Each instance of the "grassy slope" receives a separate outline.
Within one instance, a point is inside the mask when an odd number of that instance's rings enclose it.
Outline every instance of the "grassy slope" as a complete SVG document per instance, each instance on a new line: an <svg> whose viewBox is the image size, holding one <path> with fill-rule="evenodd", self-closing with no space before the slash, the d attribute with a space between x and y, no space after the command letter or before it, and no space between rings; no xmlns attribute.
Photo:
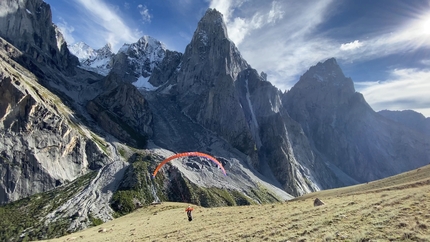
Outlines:
<svg viewBox="0 0 430 242"><path fill-rule="evenodd" d="M289 202L250 206L209 208L195 207L193 221L188 223L184 210L188 204L174 203L165 203L140 209L133 213L98 226L50 241L208 241L391 241L430 241L430 165L418 170L414 170L391 178L351 187L324 191L306 195ZM313 201L316 196L324 201L327 205L318 207L313 207Z"/></svg>

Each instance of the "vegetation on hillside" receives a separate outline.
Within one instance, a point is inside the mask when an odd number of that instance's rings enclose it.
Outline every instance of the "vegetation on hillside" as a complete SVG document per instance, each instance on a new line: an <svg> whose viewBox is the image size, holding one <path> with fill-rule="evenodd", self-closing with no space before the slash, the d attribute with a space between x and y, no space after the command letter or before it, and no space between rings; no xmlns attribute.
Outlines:
<svg viewBox="0 0 430 242"><path fill-rule="evenodd" d="M36 194L32 196L1 206L0 207L0 241L25 241L45 239L61 236L69 233L67 230L70 224L69 219L64 219L45 225L45 216L56 209L84 188L95 176L97 172L91 172L75 180L71 183L45 193Z"/></svg>
<svg viewBox="0 0 430 242"><path fill-rule="evenodd" d="M111 206L116 212L116 217L127 214L143 206L148 206L157 200L154 196L154 191L160 201L186 202L205 207L234 206L247 205L261 203L265 203L280 202L279 198L272 194L266 189L260 186L243 193L233 190L215 187L201 187L191 182L185 177L174 167L169 164L166 165L167 169L163 172L158 173L155 178L151 178L151 173L155 168L156 165L155 158L149 155L136 153L129 158L131 165L126 172L125 176L118 189L114 194L111 202Z"/></svg>

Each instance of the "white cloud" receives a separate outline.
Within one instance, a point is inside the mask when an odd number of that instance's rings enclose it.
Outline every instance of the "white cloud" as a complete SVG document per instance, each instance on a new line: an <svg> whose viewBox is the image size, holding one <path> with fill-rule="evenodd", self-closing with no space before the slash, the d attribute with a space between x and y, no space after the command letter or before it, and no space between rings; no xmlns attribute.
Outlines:
<svg viewBox="0 0 430 242"><path fill-rule="evenodd" d="M400 110L411 109L423 113L426 117L430 117L430 97L429 93L430 87L430 70L404 69L395 69L390 74L390 78L381 82L367 83L364 85L356 84L357 91L361 92L364 96L367 102L377 111L385 109L394 110Z"/></svg>
<svg viewBox="0 0 430 242"><path fill-rule="evenodd" d="M269 11L268 16L267 22L270 23L274 23L278 20L282 19L283 18L284 10L283 12L281 6L278 2L274 1L273 3L272 1L272 9Z"/></svg>
<svg viewBox="0 0 430 242"><path fill-rule="evenodd" d="M83 9L87 13L90 23L88 23L91 33L91 38L97 38L92 42L98 42L100 46L104 46L106 42L110 43L115 51L124 43L131 43L136 41L143 34L138 31L131 29L112 7L108 5L102 0L75 0Z"/></svg>
<svg viewBox="0 0 430 242"><path fill-rule="evenodd" d="M421 63L427 66L430 66L430 59L423 59L425 60L421 60Z"/></svg>
<svg viewBox="0 0 430 242"><path fill-rule="evenodd" d="M212 0L209 8L214 8L223 14L224 20L227 26L229 38L237 45L239 45L251 31L261 28L268 24L273 24L278 20L283 18L284 11L282 9L282 5L275 1L271 2L271 8L260 11L256 11L252 16L246 18L238 17L233 17L235 9L241 8L243 5L248 3L252 5L254 4L252 1L240 0L233 1L229 0Z"/></svg>
<svg viewBox="0 0 430 242"><path fill-rule="evenodd" d="M211 2L211 7L215 7L224 14L224 18L228 29L229 37L238 47L244 57L253 67L259 71L265 71L268 75L268 80L281 89L288 89L297 81L296 77L304 72L309 67L326 58L332 57L332 54L339 45L329 40L316 36L310 35L317 25L323 21L326 10L332 1L328 0L309 3L292 1L261 1L253 0L236 2L216 0ZM235 11L239 9L243 16L237 17L234 16Z"/></svg>
<svg viewBox="0 0 430 242"><path fill-rule="evenodd" d="M356 40L354 41L349 43L343 44L340 46L341 51L342 50L351 50L359 48L364 44L358 41L360 40Z"/></svg>
<svg viewBox="0 0 430 242"><path fill-rule="evenodd" d="M238 6L240 6L242 1L238 0L212 0L210 3L210 8L211 8L215 9L223 14L224 20L226 23L230 22L230 19L234 8Z"/></svg>
<svg viewBox="0 0 430 242"><path fill-rule="evenodd" d="M138 7L139 12L142 17L142 19L144 23L147 22L151 22L151 20L152 16L150 14L148 9L145 5L139 4Z"/></svg>
<svg viewBox="0 0 430 242"><path fill-rule="evenodd" d="M18 8L18 3L14 1L5 1L1 0L0 3L0 17L4 17L9 14L15 12Z"/></svg>
<svg viewBox="0 0 430 242"><path fill-rule="evenodd" d="M339 2L331 0L311 1L294 1L290 0L276 1L266 1L250 0L244 1L212 0L210 6L222 12L228 29L229 37L238 47L245 59L256 69L267 73L269 81L282 90L290 89L297 81L299 77L310 67L321 61L332 57L351 62L365 61L398 53L403 53L415 50L423 46L430 47L430 32L427 24L430 17L422 17L404 27L388 33L367 33L363 36L363 40L356 40L349 43L343 43L328 37L324 33L318 32L318 26L322 24L338 6Z"/></svg>
<svg viewBox="0 0 430 242"><path fill-rule="evenodd" d="M130 10L130 3L126 2L124 2L124 9L128 10L129 8Z"/></svg>
<svg viewBox="0 0 430 242"><path fill-rule="evenodd" d="M73 36L73 33L75 29L74 27L69 25L64 19L60 17L61 18L59 18L61 22L56 24L58 25L57 26L60 30L68 45L76 43L75 42L75 40Z"/></svg>

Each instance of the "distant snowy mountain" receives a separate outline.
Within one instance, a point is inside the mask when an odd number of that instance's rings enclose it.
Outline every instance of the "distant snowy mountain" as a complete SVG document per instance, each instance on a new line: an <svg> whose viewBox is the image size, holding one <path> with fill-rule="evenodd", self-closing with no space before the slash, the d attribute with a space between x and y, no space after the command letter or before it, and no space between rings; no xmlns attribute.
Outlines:
<svg viewBox="0 0 430 242"><path fill-rule="evenodd" d="M154 69L158 68L166 55L167 50L164 44L157 40L149 36L145 35L139 39L136 43L126 44L123 45L116 54L113 53L110 44L108 44L101 49L95 50L86 44L81 42L68 46L71 53L78 57L81 65L80 68L106 76L112 71L112 73L117 75L126 82L130 82L139 89L150 91L158 89L148 81L151 76Z"/></svg>
<svg viewBox="0 0 430 242"><path fill-rule="evenodd" d="M157 40L149 36L145 35L139 39L136 43L128 44L124 44L120 49L113 59L113 65L112 72L118 75L126 81L131 83L140 89L151 90L157 89L153 85L148 82L151 75L155 68L158 68L166 55L166 48L164 44Z"/></svg>
<svg viewBox="0 0 430 242"><path fill-rule="evenodd" d="M102 49L95 50L83 42L80 42L73 45L68 46L70 52L79 58L81 68L90 71L95 72L104 76L108 74L112 68L112 61L114 54L112 51L112 47L108 42Z"/></svg>
<svg viewBox="0 0 430 242"><path fill-rule="evenodd" d="M79 61L81 62L85 60L90 58L94 58L96 55L95 50L85 43L83 42L79 42L77 43L72 45L68 45L68 47L69 51L77 57L78 57Z"/></svg>

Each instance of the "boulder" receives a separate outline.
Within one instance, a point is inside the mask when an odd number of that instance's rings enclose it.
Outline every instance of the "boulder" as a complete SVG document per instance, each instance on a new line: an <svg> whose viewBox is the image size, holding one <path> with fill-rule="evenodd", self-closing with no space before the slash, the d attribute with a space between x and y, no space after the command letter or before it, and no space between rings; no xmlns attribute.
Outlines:
<svg viewBox="0 0 430 242"><path fill-rule="evenodd" d="M325 203L318 198L317 197L314 201L314 207L325 205Z"/></svg>

